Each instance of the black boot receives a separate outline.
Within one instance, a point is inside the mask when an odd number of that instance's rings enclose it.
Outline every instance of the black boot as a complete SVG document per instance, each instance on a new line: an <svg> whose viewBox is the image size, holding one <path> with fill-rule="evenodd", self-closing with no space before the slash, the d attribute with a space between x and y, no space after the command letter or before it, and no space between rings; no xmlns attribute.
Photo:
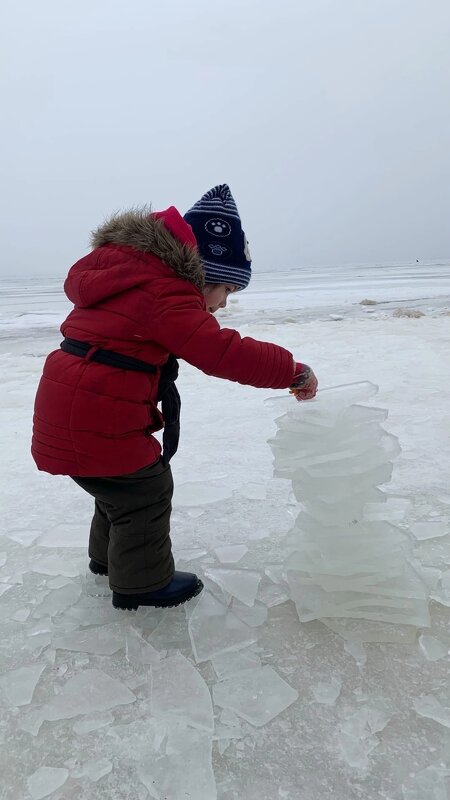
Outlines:
<svg viewBox="0 0 450 800"><path fill-rule="evenodd" d="M113 591L112 603L115 608L127 610L135 610L140 606L149 606L158 608L175 607L191 599L200 593L203 588L203 583L195 574L176 570L170 583L164 588L151 592L131 594L121 594Z"/></svg>
<svg viewBox="0 0 450 800"><path fill-rule="evenodd" d="M108 576L108 567L101 564L93 559L91 559L89 563L89 568L91 572L95 575L104 576Z"/></svg>

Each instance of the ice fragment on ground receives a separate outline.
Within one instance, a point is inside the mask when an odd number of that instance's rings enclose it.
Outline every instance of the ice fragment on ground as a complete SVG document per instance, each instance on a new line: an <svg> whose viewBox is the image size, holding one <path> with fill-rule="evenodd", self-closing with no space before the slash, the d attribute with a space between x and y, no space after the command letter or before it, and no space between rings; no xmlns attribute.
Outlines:
<svg viewBox="0 0 450 800"><path fill-rule="evenodd" d="M297 700L298 692L294 689L279 676L271 666L266 666L243 672L214 685L213 690L213 697L215 704L225 709L230 709L238 715L256 727L263 726Z"/></svg>
<svg viewBox="0 0 450 800"><path fill-rule="evenodd" d="M219 546L214 549L214 552L218 559L222 563L235 563L241 560L248 551L248 547L245 545L241 545L229 545Z"/></svg>
<svg viewBox="0 0 450 800"><path fill-rule="evenodd" d="M30 609L26 608L21 608L23 609L20 609L12 615L12 619L19 622L25 622L28 618L30 614Z"/></svg>
<svg viewBox="0 0 450 800"><path fill-rule="evenodd" d="M1 583L0 584L0 597L11 589L12 589L14 585L13 584Z"/></svg>
<svg viewBox="0 0 450 800"><path fill-rule="evenodd" d="M228 499L232 494L232 489L222 485L216 487L210 483L196 482L185 482L187 483L178 484L174 492L174 497L173 501L174 507L180 506L187 507L196 507Z"/></svg>
<svg viewBox="0 0 450 800"><path fill-rule="evenodd" d="M344 760L353 768L366 769L369 763L368 756L379 743L378 738L374 735L383 730L389 722L391 715L383 705L373 705L368 704L351 713L337 727L339 746Z"/></svg>
<svg viewBox="0 0 450 800"><path fill-rule="evenodd" d="M207 567L204 571L205 575L218 584L222 589L238 599L245 604L249 606L253 606L258 590L258 587L261 580L261 574L256 571L244 569L236 569L224 567Z"/></svg>
<svg viewBox="0 0 450 800"><path fill-rule="evenodd" d="M246 625L232 612L209 592L204 590L199 601L190 615L188 622L189 635L195 660L199 662L205 661L220 653L231 650L239 650L256 641L257 637L251 629Z"/></svg>
<svg viewBox="0 0 450 800"><path fill-rule="evenodd" d="M114 717L111 712L106 712L102 714L94 713L86 716L81 720L76 721L73 726L73 731L79 735L84 735L93 731L109 725L114 721Z"/></svg>
<svg viewBox="0 0 450 800"><path fill-rule="evenodd" d="M159 661L160 655L158 651L133 627L129 627L126 631L126 657L128 661L130 661L142 664L151 664Z"/></svg>
<svg viewBox="0 0 450 800"><path fill-rule="evenodd" d="M70 548L74 547L85 548L87 544L87 536L86 527L82 525L61 524L43 533L38 542L40 547L57 548Z"/></svg>
<svg viewBox="0 0 450 800"><path fill-rule="evenodd" d="M105 758L101 758L88 761L75 768L72 773L72 777L77 778L86 778L92 782L96 782L108 774L112 771L112 762Z"/></svg>
<svg viewBox="0 0 450 800"><path fill-rule="evenodd" d="M151 645L158 651L176 647L178 649L189 647L190 643L186 613L188 613L186 605L185 610L177 611L171 610L164 612L157 626L151 633L148 638Z"/></svg>
<svg viewBox="0 0 450 800"><path fill-rule="evenodd" d="M412 776L402 786L402 792L403 800L449 800L450 794L450 769L444 767L439 765L431 765Z"/></svg>
<svg viewBox="0 0 450 800"><path fill-rule="evenodd" d="M110 655L125 647L125 630L122 622L116 622L94 627L87 628L54 638L53 645L55 648L100 655Z"/></svg>
<svg viewBox="0 0 450 800"><path fill-rule="evenodd" d="M320 620L325 626L348 641L358 642L362 643L367 642L379 642L413 644L416 638L416 628L409 625L397 625L366 620L349 619L341 618L325 618Z"/></svg>
<svg viewBox="0 0 450 800"><path fill-rule="evenodd" d="M435 661L442 658L448 654L449 648L440 640L428 634L422 634L419 638L419 646L428 661Z"/></svg>
<svg viewBox="0 0 450 800"><path fill-rule="evenodd" d="M158 665L153 666L151 674L151 700L152 716L159 718L179 718L184 724L212 733L213 729L213 713L210 693L207 685L198 671L181 653L165 659Z"/></svg>
<svg viewBox="0 0 450 800"><path fill-rule="evenodd" d="M5 672L0 676L0 687L6 701L13 706L22 706L31 703L34 691L41 675L45 668L45 665L39 664L34 666L23 667Z"/></svg>
<svg viewBox="0 0 450 800"><path fill-rule="evenodd" d="M58 576L47 581L47 584L46 584L49 589L59 589L67 585L72 584L72 579L64 576Z"/></svg>
<svg viewBox="0 0 450 800"><path fill-rule="evenodd" d="M212 764L212 740L210 735L197 730L180 728L169 732L164 752L159 757L154 755L145 759L138 769L139 778L146 787L151 797L160 800L188 800L216 800L217 793Z"/></svg>
<svg viewBox="0 0 450 800"><path fill-rule="evenodd" d="M344 650L351 655L355 660L358 666L363 667L367 660L367 654L365 649L362 643L357 641L347 640L344 643Z"/></svg>
<svg viewBox="0 0 450 800"><path fill-rule="evenodd" d="M8 538L25 547L28 547L41 535L42 531L41 530L27 529L18 529L20 530L11 531L7 533Z"/></svg>
<svg viewBox="0 0 450 800"><path fill-rule="evenodd" d="M258 627L266 622L268 615L268 611L267 607L257 602L251 607L245 605L236 600L233 600L231 608L234 614L246 624L251 627Z"/></svg>
<svg viewBox="0 0 450 800"><path fill-rule="evenodd" d="M312 687L312 691L317 702L328 705L335 705L336 701L340 694L342 685L340 679L332 678L330 682L320 682Z"/></svg>
<svg viewBox="0 0 450 800"><path fill-rule="evenodd" d="M239 487L239 494L243 496L248 499L261 500L265 500L267 495L266 485L262 484L250 482Z"/></svg>
<svg viewBox="0 0 450 800"><path fill-rule="evenodd" d="M117 679L112 678L103 671L96 669L87 669L68 680L59 693L37 711L43 719L51 721L70 718L95 711L105 711L120 705L133 703L136 699L134 694Z"/></svg>
<svg viewBox="0 0 450 800"><path fill-rule="evenodd" d="M282 604L289 600L289 592L286 586L272 583L260 586L257 596L257 600L269 608Z"/></svg>
<svg viewBox="0 0 450 800"><path fill-rule="evenodd" d="M60 575L72 578L78 576L80 571L78 563L73 559L67 557L55 555L42 556L30 563L30 570L37 573L56 576Z"/></svg>
<svg viewBox="0 0 450 800"><path fill-rule="evenodd" d="M38 618L49 616L54 616L64 611L69 607L77 602L81 594L81 590L80 586L74 583L70 583L48 593L39 605L38 605L33 613L33 617Z"/></svg>
<svg viewBox="0 0 450 800"><path fill-rule="evenodd" d="M439 538L448 535L450 532L449 526L447 522L433 521L427 522L419 522L413 523L410 527L411 531L416 539L421 541L435 538Z"/></svg>
<svg viewBox="0 0 450 800"><path fill-rule="evenodd" d="M261 668L261 662L259 656L255 653L247 649L236 653L232 652L223 653L215 656L212 659L214 670L219 680L249 669Z"/></svg>
<svg viewBox="0 0 450 800"><path fill-rule="evenodd" d="M40 800L50 795L62 786L66 781L69 775L69 771L64 768L57 768L41 766L27 779L28 790L34 800Z"/></svg>
<svg viewBox="0 0 450 800"><path fill-rule="evenodd" d="M438 699L432 695L424 695L412 701L414 709L419 716L425 717L435 721L446 727L450 727L450 708L444 707Z"/></svg>
<svg viewBox="0 0 450 800"><path fill-rule="evenodd" d="M180 549L176 551L176 555L178 560L188 561L192 561L202 557L207 554L207 550L196 547L191 548L186 548Z"/></svg>
<svg viewBox="0 0 450 800"><path fill-rule="evenodd" d="M5 564L7 560L7 553L5 552L1 552L0 555L0 567L3 567Z"/></svg>

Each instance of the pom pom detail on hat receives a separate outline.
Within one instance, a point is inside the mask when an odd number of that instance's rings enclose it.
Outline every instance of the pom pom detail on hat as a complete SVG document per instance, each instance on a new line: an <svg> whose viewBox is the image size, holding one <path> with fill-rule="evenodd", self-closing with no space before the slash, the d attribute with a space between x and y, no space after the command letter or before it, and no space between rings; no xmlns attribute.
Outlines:
<svg viewBox="0 0 450 800"><path fill-rule="evenodd" d="M184 219L191 227L195 236L205 271L205 283L210 284L226 283L234 285L240 290L245 289L251 279L251 259L247 242L235 201L227 184L222 184L211 189L184 215Z"/></svg>

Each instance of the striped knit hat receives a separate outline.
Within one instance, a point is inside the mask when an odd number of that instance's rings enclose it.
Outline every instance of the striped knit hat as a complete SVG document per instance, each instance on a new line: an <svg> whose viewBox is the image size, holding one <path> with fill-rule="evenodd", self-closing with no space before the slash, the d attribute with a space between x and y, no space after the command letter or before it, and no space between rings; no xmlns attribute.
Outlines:
<svg viewBox="0 0 450 800"><path fill-rule="evenodd" d="M209 284L230 283L242 290L248 285L251 275L251 259L246 238L241 226L241 222L235 202L228 185L224 184L211 188L184 216L184 220L192 227L205 270L205 282Z"/></svg>

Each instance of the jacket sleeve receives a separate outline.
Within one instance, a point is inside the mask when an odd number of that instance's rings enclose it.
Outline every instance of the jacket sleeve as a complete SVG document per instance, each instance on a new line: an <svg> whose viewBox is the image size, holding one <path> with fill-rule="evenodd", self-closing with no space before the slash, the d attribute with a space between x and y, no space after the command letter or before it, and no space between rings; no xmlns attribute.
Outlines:
<svg viewBox="0 0 450 800"><path fill-rule="evenodd" d="M221 329L216 319L205 309L202 296L197 290L187 291L185 283L180 281L180 287L175 288L173 282L155 298L155 340L176 356L185 360L209 375L261 388L286 388L292 384L294 373L294 362L292 354L282 347L248 337L242 338L237 331L230 329Z"/></svg>

